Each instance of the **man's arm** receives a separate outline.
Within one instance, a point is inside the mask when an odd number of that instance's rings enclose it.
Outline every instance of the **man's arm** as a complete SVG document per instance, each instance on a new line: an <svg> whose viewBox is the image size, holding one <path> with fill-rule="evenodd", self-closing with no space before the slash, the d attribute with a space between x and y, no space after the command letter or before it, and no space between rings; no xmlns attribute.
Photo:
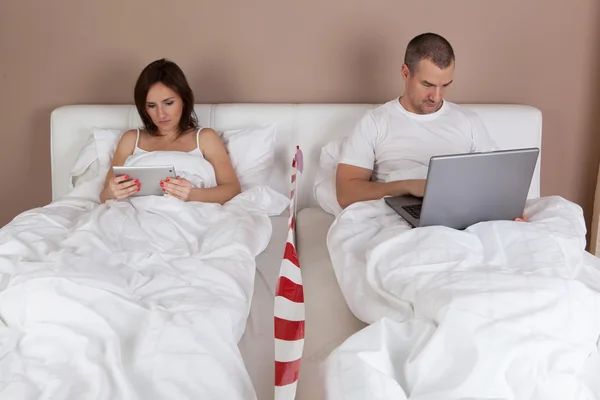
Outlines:
<svg viewBox="0 0 600 400"><path fill-rule="evenodd" d="M425 180L408 180L388 182L383 183L370 181L372 170L341 163L337 165L336 178L336 187L337 199L340 206L343 209L354 203L361 201L376 200L380 199L386 196L392 196L411 195L421 197L423 196L425 187Z"/></svg>

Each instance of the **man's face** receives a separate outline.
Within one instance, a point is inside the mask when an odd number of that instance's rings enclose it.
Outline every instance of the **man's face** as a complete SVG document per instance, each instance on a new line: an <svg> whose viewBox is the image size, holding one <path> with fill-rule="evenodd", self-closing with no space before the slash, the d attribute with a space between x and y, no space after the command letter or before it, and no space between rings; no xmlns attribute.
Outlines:
<svg viewBox="0 0 600 400"><path fill-rule="evenodd" d="M440 108L447 90L453 79L454 67L454 61L447 69L441 69L435 65L432 61L426 59L420 61L412 74L405 63L402 67L402 73L405 84L405 91L404 95L407 101L405 107L411 112L419 114L429 114L435 112Z"/></svg>

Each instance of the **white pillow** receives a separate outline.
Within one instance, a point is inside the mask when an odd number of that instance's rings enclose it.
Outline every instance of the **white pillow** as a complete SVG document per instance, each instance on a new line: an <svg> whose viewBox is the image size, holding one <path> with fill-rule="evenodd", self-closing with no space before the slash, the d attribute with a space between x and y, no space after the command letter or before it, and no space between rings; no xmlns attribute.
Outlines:
<svg viewBox="0 0 600 400"><path fill-rule="evenodd" d="M233 167L239 180L243 190L256 185L268 185L275 163L274 159L275 147L275 141L278 127L277 124L270 124L265 126L251 127L233 130L226 130L219 133L223 141L228 153Z"/></svg>
<svg viewBox="0 0 600 400"><path fill-rule="evenodd" d="M256 185L268 185L274 164L274 158L275 140L278 127L276 123L264 126L224 131L219 133L222 138L243 190ZM106 174L109 168L118 143L124 132L120 130L97 128L93 128L92 133L80 151L70 173L70 183L72 188L98 176Z"/></svg>
<svg viewBox="0 0 600 400"><path fill-rule="evenodd" d="M313 194L320 207L325 211L335 216L337 216L342 210L337 200L336 187L336 174L337 166L341 157L342 149L347 138L340 139L336 139L326 144L321 150L319 163L319 167L316 174Z"/></svg>
<svg viewBox="0 0 600 400"><path fill-rule="evenodd" d="M117 145L121 137L124 132L122 130L98 128L94 127L91 134L78 154L77 158L70 172L69 183L71 188L79 185L102 174L106 174L111 163Z"/></svg>

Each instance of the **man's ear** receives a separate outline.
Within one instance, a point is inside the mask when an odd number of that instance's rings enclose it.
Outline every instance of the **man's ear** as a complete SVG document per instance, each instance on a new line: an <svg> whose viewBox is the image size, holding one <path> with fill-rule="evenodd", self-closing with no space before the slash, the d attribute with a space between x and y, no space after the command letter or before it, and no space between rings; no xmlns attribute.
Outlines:
<svg viewBox="0 0 600 400"><path fill-rule="evenodd" d="M406 81L409 79L410 75L410 71L407 65L408 64L403 64L401 68L401 72L403 80Z"/></svg>

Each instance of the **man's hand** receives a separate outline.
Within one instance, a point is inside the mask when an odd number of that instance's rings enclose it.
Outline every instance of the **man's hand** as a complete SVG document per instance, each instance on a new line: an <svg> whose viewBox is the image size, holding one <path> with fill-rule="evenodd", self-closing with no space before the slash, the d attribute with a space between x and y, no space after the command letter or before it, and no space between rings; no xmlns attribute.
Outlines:
<svg viewBox="0 0 600 400"><path fill-rule="evenodd" d="M426 179L415 179L411 180L400 181L404 184L404 189L399 190L399 193L393 195L400 196L407 194L407 193L413 196L422 198L424 195L426 183Z"/></svg>
<svg viewBox="0 0 600 400"><path fill-rule="evenodd" d="M521 218L517 217L514 221L519 222L529 222L529 221L524 212L523 213Z"/></svg>
<svg viewBox="0 0 600 400"><path fill-rule="evenodd" d="M362 168L341 163L337 166L336 181L336 189L338 203L343 209L354 203L360 201L379 200L386 196L401 196L409 194L418 197L423 197L425 188L425 179L420 179L386 182L374 182L370 181L372 170Z"/></svg>

